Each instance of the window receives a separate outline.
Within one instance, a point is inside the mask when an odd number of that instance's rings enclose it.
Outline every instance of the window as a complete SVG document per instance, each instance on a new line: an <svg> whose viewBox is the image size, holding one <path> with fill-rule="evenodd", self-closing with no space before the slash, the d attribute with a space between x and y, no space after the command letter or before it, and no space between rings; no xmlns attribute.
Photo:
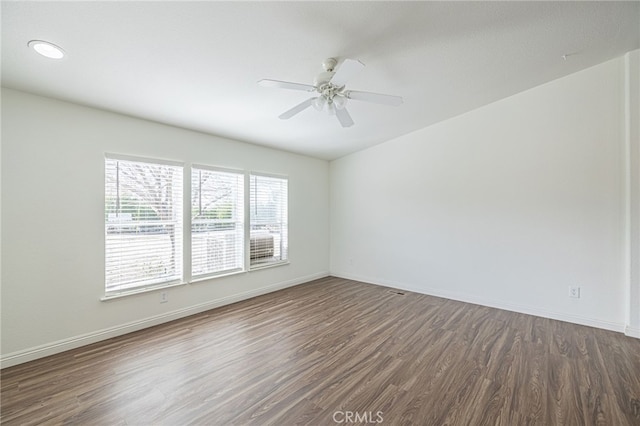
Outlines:
<svg viewBox="0 0 640 426"><path fill-rule="evenodd" d="M254 268L287 261L288 257L288 182L287 178L281 178L251 174L250 179L250 195L249 199L250 215L250 266Z"/></svg>
<svg viewBox="0 0 640 426"><path fill-rule="evenodd" d="M215 276L286 263L288 259L288 178L219 169L206 166L194 166L186 170L181 164L113 155L105 155L105 297L109 298ZM184 179L191 174L190 193L184 193ZM192 214L183 219L183 210Z"/></svg>
<svg viewBox="0 0 640 426"><path fill-rule="evenodd" d="M130 160L108 157L105 162L105 287L107 295L148 287L165 285L182 279L182 267L183 263L182 244L183 167L174 164L151 162L144 160Z"/></svg>
<svg viewBox="0 0 640 426"><path fill-rule="evenodd" d="M219 171L194 166L191 173L191 221L192 277L198 277L242 270L244 265L244 173L236 173Z"/></svg>

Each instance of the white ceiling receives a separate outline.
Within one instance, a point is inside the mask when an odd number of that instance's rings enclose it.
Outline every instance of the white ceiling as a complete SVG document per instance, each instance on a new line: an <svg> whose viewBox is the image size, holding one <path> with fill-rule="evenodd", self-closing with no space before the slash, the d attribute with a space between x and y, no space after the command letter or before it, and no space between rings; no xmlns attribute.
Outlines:
<svg viewBox="0 0 640 426"><path fill-rule="evenodd" d="M624 54L640 47L640 2L198 2L2 2L2 85L8 87L204 132L330 160L424 127L535 86ZM399 95L406 101L399 108L353 101L348 106L356 125L342 129L336 119L310 108L289 120L279 120L277 115L309 97L309 93L260 87L255 83L263 78L312 83L325 58L359 58L367 67L347 84L349 89ZM28 40L43 39L63 47L68 56L59 61L46 59L27 48Z"/></svg>

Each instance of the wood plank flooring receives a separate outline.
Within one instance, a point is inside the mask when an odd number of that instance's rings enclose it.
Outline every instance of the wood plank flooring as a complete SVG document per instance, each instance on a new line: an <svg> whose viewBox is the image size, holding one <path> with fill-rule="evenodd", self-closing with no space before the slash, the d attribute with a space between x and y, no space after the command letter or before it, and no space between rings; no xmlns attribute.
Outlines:
<svg viewBox="0 0 640 426"><path fill-rule="evenodd" d="M162 425L288 425L299 424L326 425L381 422L390 425L640 425L640 341L613 332L330 277L3 370L1 374L1 424Z"/></svg>

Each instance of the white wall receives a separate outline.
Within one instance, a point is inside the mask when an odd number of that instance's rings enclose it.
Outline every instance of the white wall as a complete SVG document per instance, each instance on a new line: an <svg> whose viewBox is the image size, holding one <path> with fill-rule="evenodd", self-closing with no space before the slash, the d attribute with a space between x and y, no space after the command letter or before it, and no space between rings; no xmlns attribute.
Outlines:
<svg viewBox="0 0 640 426"><path fill-rule="evenodd" d="M328 162L224 139L7 89L2 89L2 353L3 367L199 311L253 295L327 275L329 261ZM171 288L168 303L159 304L159 293L154 292L103 302L99 300L104 293L104 152L164 159L289 175L289 248L290 264L283 266Z"/></svg>
<svg viewBox="0 0 640 426"><path fill-rule="evenodd" d="M625 323L627 284L623 275L625 230L624 69L623 57L549 83L331 163L331 274L426 293L622 331ZM569 285L581 286L581 299L569 299Z"/></svg>
<svg viewBox="0 0 640 426"><path fill-rule="evenodd" d="M627 304L628 308L627 322L625 334L640 338L640 50L636 50L625 55L625 136L627 156L627 191L628 195L627 214L628 239L627 265L626 272L629 283Z"/></svg>

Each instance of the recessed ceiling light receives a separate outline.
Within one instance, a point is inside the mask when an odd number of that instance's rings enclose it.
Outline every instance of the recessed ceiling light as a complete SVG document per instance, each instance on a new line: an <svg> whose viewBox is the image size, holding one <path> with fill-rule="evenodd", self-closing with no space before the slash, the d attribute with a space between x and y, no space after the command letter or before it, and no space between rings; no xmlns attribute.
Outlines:
<svg viewBox="0 0 640 426"><path fill-rule="evenodd" d="M28 46L34 49L39 54L48 58L55 59L59 59L63 58L65 54L63 50L59 47L49 42L40 40L32 40L28 42Z"/></svg>

